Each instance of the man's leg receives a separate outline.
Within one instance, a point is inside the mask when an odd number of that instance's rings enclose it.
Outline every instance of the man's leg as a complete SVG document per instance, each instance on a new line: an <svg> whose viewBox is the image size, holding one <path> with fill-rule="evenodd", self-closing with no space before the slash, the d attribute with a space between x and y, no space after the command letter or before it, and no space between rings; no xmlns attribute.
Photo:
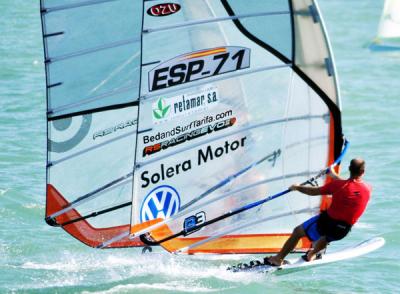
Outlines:
<svg viewBox="0 0 400 294"><path fill-rule="evenodd" d="M307 255L307 259L310 261L314 260L317 253L323 250L327 247L328 243L325 236L323 236L315 243L314 248L309 251Z"/></svg>
<svg viewBox="0 0 400 294"><path fill-rule="evenodd" d="M292 234L289 238L285 243L283 247L279 253L269 258L268 261L274 265L280 265L282 264L284 259L296 246L298 242L302 237L306 236L306 234L301 224L294 229Z"/></svg>

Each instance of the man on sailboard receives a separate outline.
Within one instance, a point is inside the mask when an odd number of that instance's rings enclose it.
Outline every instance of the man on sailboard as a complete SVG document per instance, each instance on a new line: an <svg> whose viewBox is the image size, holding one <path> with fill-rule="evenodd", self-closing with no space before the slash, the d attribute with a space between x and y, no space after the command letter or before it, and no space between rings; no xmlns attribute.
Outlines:
<svg viewBox="0 0 400 294"><path fill-rule="evenodd" d="M318 215L311 218L294 229L292 234L286 242L280 252L275 255L265 259L266 264L278 266L284 264L284 259L295 247L301 238L307 236L314 244L313 248L306 253L303 257L306 261L310 261L314 260L319 252L325 249L329 242L340 240L345 237L357 221L364 211L370 198L371 190L371 186L361 180L365 172L365 161L359 158L351 159L349 168L350 176L347 180L341 178L332 170L330 170L330 176L335 180L321 187L313 187L297 185L292 185L289 189L292 191L298 191L310 196L325 195L332 195L332 202L327 211L323 211Z"/></svg>

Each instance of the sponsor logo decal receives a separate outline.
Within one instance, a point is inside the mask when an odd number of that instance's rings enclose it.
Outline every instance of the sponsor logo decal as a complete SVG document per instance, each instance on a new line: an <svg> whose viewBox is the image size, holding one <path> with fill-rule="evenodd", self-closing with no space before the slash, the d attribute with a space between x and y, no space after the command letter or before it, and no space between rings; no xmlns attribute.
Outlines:
<svg viewBox="0 0 400 294"><path fill-rule="evenodd" d="M250 67L250 48L231 46L227 46L193 52L178 56L157 66L149 72L149 91L155 91L179 85L193 81L243 69Z"/></svg>
<svg viewBox="0 0 400 294"><path fill-rule="evenodd" d="M178 145L190 140L198 138L205 135L225 129L230 127L234 125L236 121L235 117L221 121L202 127L196 129L192 131L184 133L174 138L158 143L144 147L143 152L143 157L156 153L169 148L173 146Z"/></svg>
<svg viewBox="0 0 400 294"><path fill-rule="evenodd" d="M88 114L80 117L70 118L55 120L51 122L51 139L48 139L48 145L49 151L59 153L63 153L68 151L74 148L84 140L88 134L92 124L92 114ZM62 141L54 140L58 137L63 138Z"/></svg>
<svg viewBox="0 0 400 294"><path fill-rule="evenodd" d="M147 10L147 14L151 16L157 17L166 16L176 13L180 10L181 6L179 4L173 3L164 3L162 4L158 4L151 7Z"/></svg>
<svg viewBox="0 0 400 294"><path fill-rule="evenodd" d="M158 103L153 104L153 118L155 121L164 119L169 113L170 109L170 105L166 105L165 100L161 98L156 102Z"/></svg>
<svg viewBox="0 0 400 294"><path fill-rule="evenodd" d="M205 110L211 105L216 105L218 101L218 93L217 88L213 87L199 93L185 94L165 99L160 97L152 106L153 112L153 122L157 124L158 123L166 122L179 117L183 116L187 116L192 114L196 112Z"/></svg>
<svg viewBox="0 0 400 294"><path fill-rule="evenodd" d="M200 211L202 212L199 212L194 215L190 216L184 220L183 227L185 233L183 234L186 236L195 232L199 230L200 229L195 227L197 227L206 221L206 215L204 211Z"/></svg>
<svg viewBox="0 0 400 294"><path fill-rule="evenodd" d="M137 124L137 120L135 119L131 119L133 120L128 120L124 122L118 124L112 127L102 130L98 131L93 134L93 140L94 140L99 137L103 137L110 134L114 133L125 128L133 126Z"/></svg>
<svg viewBox="0 0 400 294"><path fill-rule="evenodd" d="M192 161L193 160L189 159L177 164L173 166L166 166L163 164L160 165L159 170L154 172L151 174L147 171L142 172L141 175L142 184L141 187L144 188L148 187L151 184L156 184L167 179L171 179L177 175L182 174L192 169ZM246 136L239 139L232 141L225 141L222 146L213 146L209 145L206 147L202 148L197 151L197 159L195 163L198 166L200 166L214 160L214 159L219 158L236 151L244 147L246 140Z"/></svg>
<svg viewBox="0 0 400 294"><path fill-rule="evenodd" d="M150 173L149 171L143 171L141 174L141 187L145 188L153 184L154 185L166 180L173 181L174 177L185 173L192 170L192 166L195 168L199 166L205 166L209 163L217 159L223 158L227 155L241 150L245 147L247 138L245 137L238 138L240 139L225 142L216 146L209 145L203 148L198 149L196 153L196 158L188 159L174 165L166 165L161 163L158 170L154 170ZM266 158L273 168L275 166L277 161L281 154L281 150L277 149L270 153ZM197 218L199 222L201 218Z"/></svg>
<svg viewBox="0 0 400 294"><path fill-rule="evenodd" d="M196 119L187 124L183 125L178 125L168 130L164 131L159 131L151 135L142 135L143 144L147 144L151 142L156 142L170 138L189 131L195 128L199 128L199 127L214 123L215 122L232 117L234 111L228 110L217 114L213 116L207 115L200 119Z"/></svg>
<svg viewBox="0 0 400 294"><path fill-rule="evenodd" d="M167 185L163 185L155 188L147 194L143 201L140 213L141 222L152 220L157 218L161 218L165 219L170 217L175 214L179 211L181 202L180 197L176 189L171 186Z"/></svg>

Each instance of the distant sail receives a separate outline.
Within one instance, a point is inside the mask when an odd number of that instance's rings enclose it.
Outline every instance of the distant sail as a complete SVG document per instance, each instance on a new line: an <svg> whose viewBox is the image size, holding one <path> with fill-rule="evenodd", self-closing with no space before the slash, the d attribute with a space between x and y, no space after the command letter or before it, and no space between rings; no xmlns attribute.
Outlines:
<svg viewBox="0 0 400 294"><path fill-rule="evenodd" d="M378 38L400 38L400 0L386 0L385 3L378 31Z"/></svg>
<svg viewBox="0 0 400 294"><path fill-rule="evenodd" d="M384 7L382 13L381 19L379 24L378 33L376 38L371 45L371 49L376 50L400 50L400 0L385 0Z"/></svg>
<svg viewBox="0 0 400 294"><path fill-rule="evenodd" d="M341 124L340 99L334 62L320 12L315 0L296 1L222 0L186 1L173 1L175 9L156 1L146 1L143 10L142 74L141 79L138 129L147 131L138 133L132 202L131 235L137 238L140 232L150 231L150 237L157 241L157 232L164 230L162 236L172 235L194 224L198 224L214 218L226 212L284 189L293 182L301 182L329 164L340 154L343 142ZM254 222L251 227L245 226L238 232L221 236L216 240L193 249L189 253L249 253L274 252L280 249L294 227L328 205L329 199L322 197L309 197L295 193L291 193L256 209L216 223L182 237L160 244L171 252L219 234L226 229ZM304 238L296 250L304 250L310 247L310 242ZM164 223L156 231L154 223L160 221ZM154 11L169 11L161 17Z"/></svg>

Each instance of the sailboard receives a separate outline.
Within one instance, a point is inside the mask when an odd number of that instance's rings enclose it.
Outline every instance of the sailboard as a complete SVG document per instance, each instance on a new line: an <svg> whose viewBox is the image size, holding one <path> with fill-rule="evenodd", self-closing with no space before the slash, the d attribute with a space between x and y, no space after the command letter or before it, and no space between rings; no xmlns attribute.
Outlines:
<svg viewBox="0 0 400 294"><path fill-rule="evenodd" d="M386 0L385 2L380 21L377 35L369 47L373 51L391 51L400 50L400 0Z"/></svg>
<svg viewBox="0 0 400 294"><path fill-rule="evenodd" d="M139 1L123 0L41 0L41 9L46 77L47 107L47 166L46 221L49 225L61 227L75 238L91 247L102 248L160 245L168 251L188 254L207 253L231 254L278 252L295 226L329 206L329 196L311 198L296 192L288 193L286 187L295 182L326 183L326 168L333 164L337 170L345 148L342 131L340 95L334 60L320 11L315 0L276 0L272 1L204 0ZM311 245L310 240L302 238L295 250L304 253Z"/></svg>
<svg viewBox="0 0 400 294"><path fill-rule="evenodd" d="M253 261L252 265L246 264L240 264L228 268L229 271L236 272L246 272L269 273L286 274L324 265L357 257L370 253L382 247L386 243L383 237L375 237L344 249L329 253L324 254L319 258L313 261L306 261L302 258L292 259L287 260L282 266L277 266L265 265L263 261Z"/></svg>

